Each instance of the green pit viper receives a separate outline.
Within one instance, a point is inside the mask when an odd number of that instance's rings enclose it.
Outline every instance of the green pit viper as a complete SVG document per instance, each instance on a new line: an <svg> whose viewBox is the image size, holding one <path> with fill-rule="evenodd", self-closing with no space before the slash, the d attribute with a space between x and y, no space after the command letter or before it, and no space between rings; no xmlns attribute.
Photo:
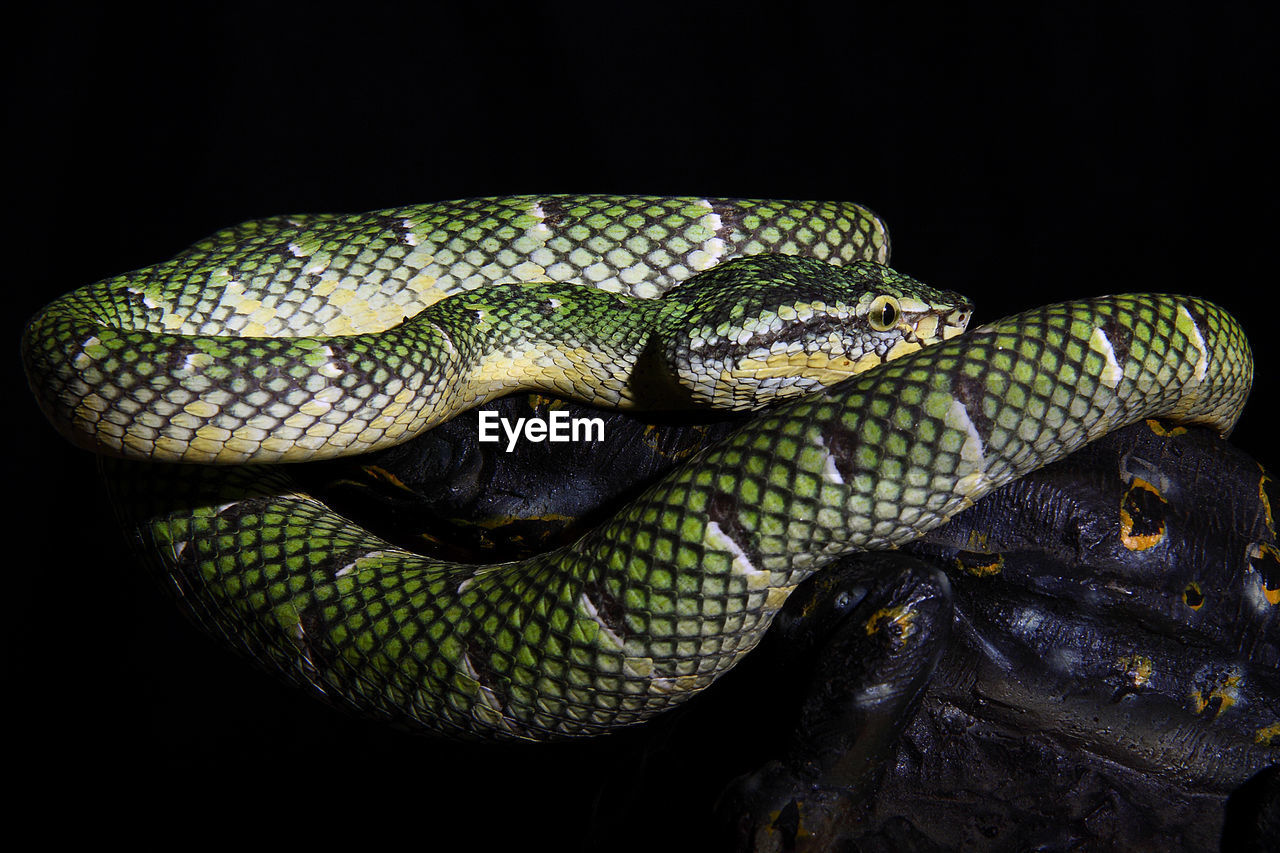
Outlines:
<svg viewBox="0 0 1280 853"><path fill-rule="evenodd" d="M1106 297L1039 308L962 334L969 303L891 271L886 231L876 216L853 204L611 196L545 196L467 200L344 216L278 217L221 231L168 262L82 288L50 304L28 326L22 350L32 389L51 423L80 446L137 462L111 462L113 499L132 533L205 627L294 679L375 715L449 735L541 739L600 734L647 719L707 687L754 647L788 594L807 577L852 551L893 548L918 537L994 489L1131 422L1158 415L1231 430L1248 394L1254 368L1243 331L1225 311L1198 298L1147 294ZM482 566L440 562L401 550L354 526L293 485L282 462L359 452L402 440L498 395L530 386L610 406L769 408L658 483L574 545L516 563Z"/></svg>

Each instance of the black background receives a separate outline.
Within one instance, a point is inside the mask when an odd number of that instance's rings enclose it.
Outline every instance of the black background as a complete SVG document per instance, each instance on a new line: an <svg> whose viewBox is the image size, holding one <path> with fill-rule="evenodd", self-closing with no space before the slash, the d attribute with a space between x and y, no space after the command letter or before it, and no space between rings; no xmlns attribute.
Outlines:
<svg viewBox="0 0 1280 853"><path fill-rule="evenodd" d="M8 731L28 801L52 838L92 831L166 834L175 823L246 838L268 826L299 841L409 831L430 848L458 828L478 847L538 838L564 849L588 848L618 802L667 785L676 791L703 756L682 744L641 776L629 743L494 751L436 743L352 720L270 680L191 631L122 554L93 481L91 457L58 441L26 395L16 352L21 325L47 299L81 284L163 259L218 227L276 213L362 210L459 197L554 191L854 199L882 213L892 229L896 269L975 298L979 322L1057 299L1136 290L1188 292L1216 299L1244 321L1260 367L1255 396L1235 439L1265 462L1274 460L1266 414L1277 384L1274 292L1276 41L1270 22L1244 7L1169 2L1084 8L873 4L636 4L605 13L600 4L474 5L465 10L373 4L224 5L198 12L44 9L15 31L8 78L11 214L6 250L11 424L8 484L18 503L6 589L8 703L19 715ZM692 797L684 808L662 805L628 841L683 846L706 814ZM716 746L725 778L739 771L732 747ZM751 706L718 712L751 717Z"/></svg>

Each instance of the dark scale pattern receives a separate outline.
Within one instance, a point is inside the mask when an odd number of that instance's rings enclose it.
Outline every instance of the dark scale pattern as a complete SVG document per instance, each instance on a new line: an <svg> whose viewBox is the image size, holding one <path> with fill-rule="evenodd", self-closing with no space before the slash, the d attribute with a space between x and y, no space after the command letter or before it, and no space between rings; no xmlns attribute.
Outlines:
<svg viewBox="0 0 1280 853"><path fill-rule="evenodd" d="M636 295L653 296L706 267L706 255L717 254L720 260L762 253L799 254L838 264L864 259L887 264L890 245L882 222L867 210L844 203L587 195L480 199L395 210L424 241L441 248L440 264L451 265L466 290L484 284L497 266L516 267L541 249L547 256L536 261L556 281L589 281L610 290L628 290L644 281L655 286ZM545 224L545 239L520 242L533 222Z"/></svg>
<svg viewBox="0 0 1280 853"><path fill-rule="evenodd" d="M603 289L653 298L691 275L732 257L768 253L811 256L839 265L859 260L888 263L888 241L883 223L867 209L850 203L773 201L588 195L478 199L418 205L360 214L285 216L245 223L214 234L169 261L110 279L79 291L69 304L119 327L188 334L250 334L234 324L225 328L237 301L252 299L273 310L273 316L256 335L301 336L382 330L387 327L341 329L331 322L340 311L309 301L323 279L332 279L338 288L368 293L360 298L381 309L386 302L403 299L406 307L389 325L450 294L503 282L548 281L592 284ZM241 295L223 300L230 286ZM415 288L419 275L432 279Z"/></svg>
<svg viewBox="0 0 1280 853"><path fill-rule="evenodd" d="M166 571L221 632L294 677L370 711L451 734L536 738L595 734L643 720L705 687L753 647L792 587L842 554L908 543L1001 484L1057 459L1109 431L1142 418L1168 415L1229 430L1239 415L1251 381L1252 362L1241 330L1224 311L1193 298L1143 295L1106 298L1031 311L911 355L758 419L667 477L609 522L572 546L522 563L478 568L433 562L395 549L345 523L321 504L243 470L207 472L199 482L177 470L130 487L119 500L156 547Z"/></svg>

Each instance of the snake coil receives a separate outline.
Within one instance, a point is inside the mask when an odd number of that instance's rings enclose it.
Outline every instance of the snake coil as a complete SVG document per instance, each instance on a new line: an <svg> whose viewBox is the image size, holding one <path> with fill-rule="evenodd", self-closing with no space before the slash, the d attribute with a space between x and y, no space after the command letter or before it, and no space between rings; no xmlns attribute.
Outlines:
<svg viewBox="0 0 1280 853"><path fill-rule="evenodd" d="M449 734L537 739L596 734L641 721L703 689L753 647L792 588L852 550L892 548L922 535L993 489L1141 417L1166 416L1231 430L1247 397L1253 366L1243 331L1227 313L1200 299L1144 293L1042 307L920 349L967 318L967 306L950 294L902 289L916 284L862 261L888 260L880 221L853 205L602 197L520 198L451 203L351 217L273 219L220 233L168 263L79 291L48 308L28 331L23 348L34 391L57 426L83 443L122 455L180 459L199 444L240 449L271 420L300 436L324 422L336 432L374 396L394 402L412 383L400 366L415 359L389 329L456 293L478 324L506 325L477 288L509 281L588 281L648 298L716 262L742 254L802 252L846 265L872 285L840 310L880 335L889 324L901 334L861 365L870 370L784 402L685 464L574 545L518 563L481 567L435 561L396 549L296 489L283 468L116 463L113 493L127 523L205 626L289 675L367 711ZM780 339L772 322L731 333L727 319L691 320L693 348L710 349L713 335L741 337L753 345L734 357L766 380L784 378L784 363L861 359ZM359 405L305 408L312 378L327 371L349 378ZM518 360L557 360L519 340L481 355L492 379ZM817 316L824 341L834 337L828 296L808 296L774 313ZM348 434L400 432L412 404L366 417ZM364 341L342 354L317 356L335 334ZM541 305L570 296L568 290L537 290ZM183 384L185 375L205 375L208 389ZM366 359L374 348L401 360ZM323 337L300 346L291 334Z"/></svg>

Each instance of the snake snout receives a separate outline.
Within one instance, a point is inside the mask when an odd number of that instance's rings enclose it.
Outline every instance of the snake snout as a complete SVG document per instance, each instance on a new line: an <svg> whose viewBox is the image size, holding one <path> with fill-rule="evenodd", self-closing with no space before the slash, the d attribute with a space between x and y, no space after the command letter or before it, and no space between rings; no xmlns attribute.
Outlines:
<svg viewBox="0 0 1280 853"><path fill-rule="evenodd" d="M927 303L916 300L907 300L902 303L904 308L902 315L894 329L906 344L921 347L929 346L951 338L965 331L972 314L972 305L960 295L945 291L941 293L946 298ZM900 354L906 354L899 346Z"/></svg>
<svg viewBox="0 0 1280 853"><path fill-rule="evenodd" d="M947 340L963 333L967 328L972 317L973 309L972 305L964 300L959 300L959 306L943 316L940 333L943 340Z"/></svg>

